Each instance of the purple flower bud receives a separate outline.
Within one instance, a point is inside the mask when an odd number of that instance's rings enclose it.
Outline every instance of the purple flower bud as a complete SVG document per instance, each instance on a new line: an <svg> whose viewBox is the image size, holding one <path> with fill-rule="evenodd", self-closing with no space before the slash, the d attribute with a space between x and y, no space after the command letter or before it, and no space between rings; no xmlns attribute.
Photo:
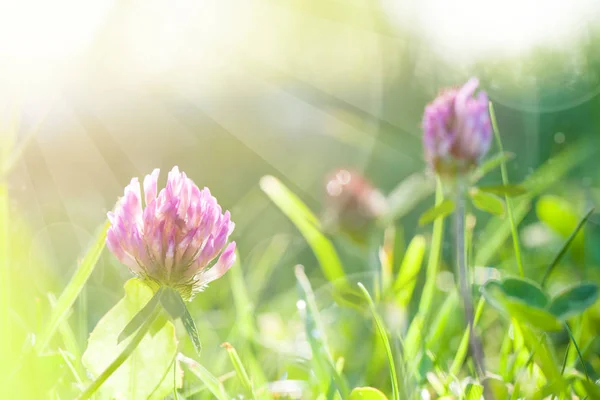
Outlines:
<svg viewBox="0 0 600 400"><path fill-rule="evenodd" d="M462 174L477 166L490 148L492 137L492 129L488 109L488 97L483 91L474 94L479 84L477 78L472 78L460 88L447 90L443 92L432 102L426 106L423 121L423 139L425 158L432 170L441 175L451 175Z"/></svg>
<svg viewBox="0 0 600 400"><path fill-rule="evenodd" d="M325 206L323 220L326 230L340 230L344 232L357 242L363 242L376 221L386 213L388 206L385 196L358 172L346 169L338 169L327 175L325 190Z"/></svg>
<svg viewBox="0 0 600 400"><path fill-rule="evenodd" d="M133 178L113 211L107 214L111 224L107 234L107 246L117 259L130 268L134 273L151 282L172 287L178 290L185 299L190 299L210 282L223 276L235 261L235 242L227 242L235 226L227 210L224 214L216 200L207 188L201 190L175 166L168 175L166 187L157 193L158 168L143 180L144 196L142 197L138 178Z"/></svg>

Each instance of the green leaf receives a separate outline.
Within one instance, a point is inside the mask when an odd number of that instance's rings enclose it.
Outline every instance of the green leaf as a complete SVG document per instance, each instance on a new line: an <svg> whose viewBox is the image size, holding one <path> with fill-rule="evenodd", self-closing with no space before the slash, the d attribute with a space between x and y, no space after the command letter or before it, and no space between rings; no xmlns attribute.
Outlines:
<svg viewBox="0 0 600 400"><path fill-rule="evenodd" d="M165 288L164 292L160 299L162 304L165 309L174 320L181 318L184 327L193 344L198 356L201 352L201 344L195 323L180 294L175 290L171 288Z"/></svg>
<svg viewBox="0 0 600 400"><path fill-rule="evenodd" d="M496 215L503 215L505 211L504 202L498 197L493 194L487 193L477 189L478 188L472 188L469 192L473 205L477 208L483 211Z"/></svg>
<svg viewBox="0 0 600 400"><path fill-rule="evenodd" d="M547 331L557 331L562 329L562 325L560 321L545 308L548 304L548 300L545 294L534 283L526 281L522 279L511 278L501 282L492 279L486 283L481 289L483 295L488 302L506 316L514 317L518 320L531 325L539 329Z"/></svg>
<svg viewBox="0 0 600 400"><path fill-rule="evenodd" d="M567 289L553 298L549 308L549 311L554 315L561 319L565 320L582 313L597 301L599 294L599 288L597 284L593 283L585 283L573 286Z"/></svg>
<svg viewBox="0 0 600 400"><path fill-rule="evenodd" d="M368 301L370 310L376 325L378 333L385 348L388 360L393 397L394 400L400 400L399 382L397 377L394 358L385 327L382 319L377 312L375 305L369 293L362 283L358 283L358 285L362 291L366 300Z"/></svg>
<svg viewBox="0 0 600 400"><path fill-rule="evenodd" d="M358 387L353 389L349 396L348 400L387 400L387 397L382 392L377 389L370 387Z"/></svg>
<svg viewBox="0 0 600 400"><path fill-rule="evenodd" d="M163 319L154 323L155 331L145 336L140 344L127 360L106 380L96 393L99 399L110 399L123 397L134 399L162 399L173 391L172 369L177 350L177 345L174 326ZM87 348L81 360L91 376L97 377L106 369L121 352L127 344L126 342L118 344L116 339L124 326L149 302L153 295L152 289L138 279L133 278L125 284L125 297L120 301L100 319L90 336ZM179 376L177 385L181 387L181 374L176 374Z"/></svg>
<svg viewBox="0 0 600 400"><path fill-rule="evenodd" d="M228 400L232 399L225 390L222 383L204 367L194 360L179 354L178 359L187 366L192 373L201 380L206 387L217 400Z"/></svg>
<svg viewBox="0 0 600 400"><path fill-rule="evenodd" d="M504 163L514 158L515 155L513 153L505 152L501 152L487 159L481 166L476 169L472 176L471 182L474 183L493 170L499 167Z"/></svg>
<svg viewBox="0 0 600 400"><path fill-rule="evenodd" d="M118 337L118 343L122 342L142 326L142 325L150 316L153 312L161 297L163 292L163 287L161 287L153 296L150 300L132 319L125 327Z"/></svg>
<svg viewBox="0 0 600 400"><path fill-rule="evenodd" d="M542 278L541 286L544 287L550 275L559 262L566 253L570 246L580 234L583 227L588 219L591 215L595 209L591 208L586 214L579 222L569 236L561 249L547 268Z"/></svg>
<svg viewBox="0 0 600 400"><path fill-rule="evenodd" d="M523 195L528 192L523 186L515 184L504 184L502 185L495 185L479 186L478 189L483 192L489 193L500 196L506 196L510 197Z"/></svg>
<svg viewBox="0 0 600 400"><path fill-rule="evenodd" d="M469 383L466 387L465 392L465 400L481 400L483 394L484 388L482 385L477 384L473 383Z"/></svg>
<svg viewBox="0 0 600 400"><path fill-rule="evenodd" d="M596 399L600 399L600 387L597 382L595 383L591 381L586 380L582 380L580 381L583 386L584 387L589 399L592 400Z"/></svg>
<svg viewBox="0 0 600 400"><path fill-rule="evenodd" d="M449 199L447 199L429 209L422 214L419 219L419 225L424 225L434 221L439 218L442 219L447 216L453 212L455 207L455 203Z"/></svg>
<svg viewBox="0 0 600 400"><path fill-rule="evenodd" d="M247 372L237 352L233 346L229 343L226 342L221 345L227 350L239 380L241 382L245 389L252 399L256 399L256 395L254 391L253 386L251 382Z"/></svg>
<svg viewBox="0 0 600 400"><path fill-rule="evenodd" d="M549 298L543 291L538 284L530 280L519 278L513 278L515 277L503 279L501 284L506 295L519 300L533 307L542 308L546 308L549 303Z"/></svg>
<svg viewBox="0 0 600 400"><path fill-rule="evenodd" d="M397 277L394 285L394 289L396 300L400 305L406 307L410 301L414 290L418 275L422 267L426 245L426 241L424 237L420 235L416 235L411 241L406 251Z"/></svg>
<svg viewBox="0 0 600 400"><path fill-rule="evenodd" d="M327 279L332 282L343 280L345 283L345 275L342 264L334 247L330 240L319 230L318 220L306 205L275 177L269 176L264 176L260 181L260 186L263 191L295 225L308 243L318 260L324 274Z"/></svg>
<svg viewBox="0 0 600 400"><path fill-rule="evenodd" d="M60 296L50 316L49 321L39 338L36 344L35 349L38 354L43 352L60 324L66 316L83 288L99 259L105 246L106 237L106 233L110 225L108 220L98 234L94 243L87 252L73 276Z"/></svg>

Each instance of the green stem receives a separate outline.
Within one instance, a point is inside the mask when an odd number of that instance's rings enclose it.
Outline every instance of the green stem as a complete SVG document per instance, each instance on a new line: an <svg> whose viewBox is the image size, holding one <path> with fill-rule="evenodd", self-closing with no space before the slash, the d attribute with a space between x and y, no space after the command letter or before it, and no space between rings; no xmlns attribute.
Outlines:
<svg viewBox="0 0 600 400"><path fill-rule="evenodd" d="M513 245L514 249L520 276L524 278L524 271L517 229L512 210L511 200L507 194L505 196L506 207L511 229ZM498 128L494 110L492 103L490 101L489 106L489 111L495 138L499 149L502 154L504 151ZM503 160L500 167L503 185L508 185L509 183L506 165L506 161Z"/></svg>
<svg viewBox="0 0 600 400"><path fill-rule="evenodd" d="M586 377L589 382L591 380L590 379L586 365L581 352L578 346L570 328L567 322L565 322L565 327L568 334L576 350L581 363Z"/></svg>
<svg viewBox="0 0 600 400"><path fill-rule="evenodd" d="M476 333L474 328L475 318L472 299L466 260L465 231L465 201L462 183L459 182L457 187L456 202L454 215L455 243L456 258L459 287L465 310L465 316L469 331L469 340L472 354L476 369L478 373L482 378L485 374L485 367L483 357L483 350L481 342Z"/></svg>
<svg viewBox="0 0 600 400"><path fill-rule="evenodd" d="M160 313L160 309L157 303L151 315L141 327L131 341L119 355L88 387L79 397L78 400L85 400L90 398L98 389L132 354L136 349Z"/></svg>

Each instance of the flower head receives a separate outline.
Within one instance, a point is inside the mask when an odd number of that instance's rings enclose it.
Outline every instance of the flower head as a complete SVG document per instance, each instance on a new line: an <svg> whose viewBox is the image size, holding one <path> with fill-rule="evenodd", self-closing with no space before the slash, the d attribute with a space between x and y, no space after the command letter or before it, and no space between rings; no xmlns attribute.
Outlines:
<svg viewBox="0 0 600 400"><path fill-rule="evenodd" d="M488 109L488 99L486 93L482 91L475 93L479 83L476 78L472 78L461 87L457 89L450 89L443 92L432 102L426 106L423 121L423 138L425 158L431 168L440 175L453 175L465 173L477 165L489 149L492 138L492 129Z"/></svg>
<svg viewBox="0 0 600 400"><path fill-rule="evenodd" d="M385 196L369 182L366 178L356 171L345 169L337 169L327 175L325 189L326 195L325 200L324 221L326 228L339 228L355 240L360 242L377 220L386 213L388 206Z"/></svg>
<svg viewBox="0 0 600 400"><path fill-rule="evenodd" d="M235 228L228 211L223 213L215 198L211 194L208 188L200 189L177 166L169 172L166 187L157 193L158 168L145 177L143 183L143 198L138 178L133 178L124 191L124 195L118 202L114 211L107 214L111 225L107 233L107 246L114 255L134 273L154 284L170 286L178 290L185 299L191 299L196 292L200 291L209 283L225 274L235 261L235 242L228 243L229 236Z"/></svg>

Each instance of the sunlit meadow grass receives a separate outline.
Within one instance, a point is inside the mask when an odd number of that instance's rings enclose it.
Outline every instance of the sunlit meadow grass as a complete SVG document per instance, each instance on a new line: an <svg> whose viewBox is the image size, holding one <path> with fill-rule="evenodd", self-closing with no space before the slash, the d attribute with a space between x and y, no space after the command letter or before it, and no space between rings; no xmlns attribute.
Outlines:
<svg viewBox="0 0 600 400"><path fill-rule="evenodd" d="M54 296L48 289L62 285L48 282L41 289L31 282L48 279L20 267L31 264L31 234L21 220L10 212L7 184L0 181L0 213L2 253L1 298L2 398L11 399L280 399L545 399L600 398L598 328L600 324L600 309L597 300L600 275L590 267L577 274L571 269L586 263L585 249L599 244L594 241L594 201L579 206L551 193L548 188L564 180L570 171L598 152L585 141L570 145L521 182L509 182L506 166L514 157L504 150L491 108L496 144L474 156L469 153L469 169L462 172L462 197L451 198L457 182L422 172L408 178L385 198L385 208L368 208L365 204L381 195L364 180L349 193L344 206L319 212L311 209L276 176L264 176L256 185L295 226L315 256L308 261L319 268L304 268L285 255L290 247L286 236L275 236L251 254L242 250L235 261L225 249L226 265L216 264L218 276L228 273L203 292L208 262L219 254L229 236L229 214L220 217L212 236L200 236L191 260L212 240L219 243L191 275L176 275L168 240L182 240L194 226L172 226L173 237L152 239L157 251L143 264L145 246L133 246L132 231L124 228L110 245L113 250L123 243L126 251L136 251L138 264L128 265L137 275L124 282L124 294L81 338L78 320L88 318L80 303L92 274L106 252L105 243L111 223L103 223L75 267L68 283ZM543 247L523 246L522 225L528 214L555 234ZM427 204L414 237L403 237L405 215L422 203ZM296 284L279 297L265 296L280 274L294 276ZM357 176L343 169L332 177L334 197L340 195ZM452 242L453 235L466 269L457 273ZM170 211L157 207L149 222L158 226ZM177 191L164 195L174 201L173 216L180 211ZM453 212L459 222L453 234L447 219ZM2 157L5 174L10 166L10 148ZM187 301L193 285L196 300Z"/></svg>

